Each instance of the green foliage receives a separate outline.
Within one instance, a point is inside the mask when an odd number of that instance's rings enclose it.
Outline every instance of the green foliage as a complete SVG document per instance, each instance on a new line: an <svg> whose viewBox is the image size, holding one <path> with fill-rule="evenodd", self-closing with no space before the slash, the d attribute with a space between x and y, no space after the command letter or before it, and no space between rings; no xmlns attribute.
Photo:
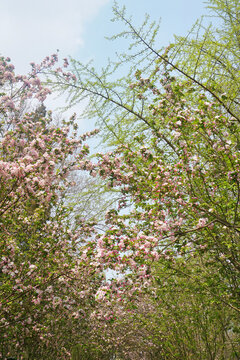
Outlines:
<svg viewBox="0 0 240 360"><path fill-rule="evenodd" d="M141 134L151 128L151 113L148 106L155 101L153 97L144 97L140 91L134 91L134 84L137 78L148 79L150 84L156 80L155 71L157 62L159 67L173 69L174 73L203 90L208 97L217 101L228 114L239 120L239 4L237 0L231 1L211 1L210 5L217 19L222 21L217 28L207 24L206 31L202 21L196 23L187 38L176 37L176 43L163 50L159 50L156 44L158 28L158 24L149 23L149 17L140 28L135 27L131 19L127 17L125 9L119 9L116 3L113 9L115 21L121 21L127 29L111 39L116 40L122 37L131 41L127 53L118 54L118 61L109 62L107 67L98 72L94 68L91 63L87 65L82 64L78 61L71 59L72 69L75 81L71 82L60 73L50 82L55 89L69 93L69 106L70 106L88 97L89 105L86 110L85 117L97 119L97 124L102 130L102 138L104 144L112 145L120 143L133 143L133 134ZM125 77L117 76L123 72L129 72ZM191 100L194 107L194 100L192 96ZM111 80L117 77L117 80Z"/></svg>
<svg viewBox="0 0 240 360"><path fill-rule="evenodd" d="M187 37L176 36L176 44L174 44L172 57L173 57L177 67L190 76L197 82L201 84L218 97L226 107L227 110L232 112L232 114L239 118L240 90L239 84L240 82L240 70L239 66L240 60L240 4L238 0L229 0L225 1L219 0L209 0L208 6L214 21L214 25L205 25L208 21L209 17L203 18L195 24L193 28Z"/></svg>
<svg viewBox="0 0 240 360"><path fill-rule="evenodd" d="M117 356L122 359L138 358L159 359L233 359L239 359L239 289L240 279L239 256L240 219L239 210L240 192L239 123L239 54L240 49L239 30L239 2L235 0L211 0L207 3L219 21L218 28L204 23L204 19L196 23L188 37L177 37L176 42L164 50L158 50L156 43L158 25L149 23L147 18L141 28L135 27L131 19L115 3L114 10L115 19L124 23L127 29L112 39L128 38L131 42L127 53L120 55L118 62L112 62L99 73L90 64L86 66L72 59L72 80L66 79L64 74L57 74L52 82L53 88L69 92L70 106L88 97L89 103L84 116L97 119L102 132L102 141L112 152L97 155L99 160L96 169L108 187L115 189L121 194L118 210L114 209L107 214L107 231L97 240L102 266L124 274L126 282L117 288L113 280L104 296L101 313L107 313L106 317L96 317L98 336L109 340L109 348L115 345ZM128 76L113 80L127 65L129 71ZM110 308L116 315L116 319L109 315Z"/></svg>

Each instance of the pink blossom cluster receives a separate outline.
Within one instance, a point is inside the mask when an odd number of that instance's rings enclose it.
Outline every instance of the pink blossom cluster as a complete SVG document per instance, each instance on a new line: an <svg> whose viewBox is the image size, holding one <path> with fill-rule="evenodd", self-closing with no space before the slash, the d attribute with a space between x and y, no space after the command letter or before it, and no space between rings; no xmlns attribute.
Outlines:
<svg viewBox="0 0 240 360"><path fill-rule="evenodd" d="M32 64L32 71L26 76L15 76L13 67L8 59L0 58L0 78L2 91L0 97L0 105L3 116L0 128L0 255L0 328L1 348L4 349L3 358L16 355L20 356L27 352L35 351L33 357L48 358L48 352L59 359L71 358L70 346L73 336L78 342L81 332L80 328L87 322L91 304L90 300L101 281L100 268L91 261L92 244L81 246L94 232L93 225L86 222L74 228L68 217L68 210L63 201L65 190L69 186L68 175L77 169L86 169L91 170L93 166L87 157L89 150L87 145L82 143L85 139L96 134L97 130L78 137L74 116L68 121L63 121L59 128L53 122L51 113L42 113L38 108L31 112L23 111L27 101L36 98L42 103L50 91L41 83L39 76L49 70L56 64L57 56L48 57L39 65ZM70 335L64 334L67 328Z"/></svg>

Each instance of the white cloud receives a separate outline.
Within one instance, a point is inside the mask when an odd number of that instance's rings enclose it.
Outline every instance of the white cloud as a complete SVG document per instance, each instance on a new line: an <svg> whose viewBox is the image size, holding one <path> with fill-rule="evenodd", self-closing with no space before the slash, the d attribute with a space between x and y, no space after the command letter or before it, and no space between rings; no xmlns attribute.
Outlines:
<svg viewBox="0 0 240 360"><path fill-rule="evenodd" d="M32 61L40 62L46 56L55 52L59 48L61 56L72 55L84 44L83 36L85 24L96 16L101 7L111 0L43 0L39 1L33 0L0 0L0 13L1 17L0 26L0 54L6 56L10 57L18 72L26 72L29 68L28 64Z"/></svg>

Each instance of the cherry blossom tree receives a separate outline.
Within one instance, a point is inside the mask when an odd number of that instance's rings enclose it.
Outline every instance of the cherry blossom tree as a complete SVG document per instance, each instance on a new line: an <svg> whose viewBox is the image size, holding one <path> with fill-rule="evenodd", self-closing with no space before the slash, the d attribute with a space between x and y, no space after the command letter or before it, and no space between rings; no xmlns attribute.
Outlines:
<svg viewBox="0 0 240 360"><path fill-rule="evenodd" d="M98 267L91 263L92 248L87 244L87 240L94 232L93 224L86 221L74 225L69 215L71 211L63 197L66 187L72 186L68 179L68 174L82 168L91 169L92 165L87 159L88 147L82 143L87 136L78 137L74 116L68 121L63 120L60 127L55 126L50 111L46 114L38 107L37 111L25 112L26 106L35 99L43 103L50 90L42 85L40 78L42 72L56 66L57 54L46 58L41 65L32 64L32 71L26 76L15 75L14 68L9 59L1 58L0 65L1 90L0 103L1 116L0 163L0 220L1 224L0 239L0 311L1 315L0 328L0 346L1 358L12 356L25 359L46 358L50 359L71 358L71 352L76 342L88 343L90 324L88 320L94 303L94 294L102 281L102 275Z"/></svg>

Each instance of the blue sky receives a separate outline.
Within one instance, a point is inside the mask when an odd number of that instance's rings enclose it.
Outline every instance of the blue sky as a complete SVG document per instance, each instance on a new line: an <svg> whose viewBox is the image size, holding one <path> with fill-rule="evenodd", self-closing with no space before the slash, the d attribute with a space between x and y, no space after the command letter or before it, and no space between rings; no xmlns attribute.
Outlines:
<svg viewBox="0 0 240 360"><path fill-rule="evenodd" d="M161 23L159 35L160 44L159 49L163 46L167 46L169 42L174 40L174 34L180 35L184 35L189 31L196 20L203 14L207 12L205 8L204 1L200 0L119 0L118 3L121 6L125 5L126 7L127 14L132 15L133 22L140 25L143 21L146 13L150 15L151 20L158 21L161 17ZM119 33L123 28L121 23L111 22L112 14L112 6L115 1L109 1L106 5L101 8L96 18L87 25L84 32L84 47L80 48L77 54L78 57L83 58L94 58L102 62L108 55L110 58L114 50L124 51L124 43L120 43L123 47L123 49L117 47L117 44L108 41L103 37Z"/></svg>
<svg viewBox="0 0 240 360"><path fill-rule="evenodd" d="M111 57L114 47L112 43L105 40L103 36L115 34L121 30L121 24L111 23L113 0L67 0L43 0L39 1L29 0L0 0L0 12L1 16L0 29L0 54L10 56L18 72L26 72L29 67L28 64L32 61L40 62L45 56L54 53L56 49L60 49L62 57L69 55L82 61L92 58L103 65L107 56ZM203 0L118 0L119 6L126 5L127 12L133 16L133 21L139 23L143 21L145 13L149 13L152 20L162 19L160 33L160 46L167 45L169 41L173 39L173 34L185 34L191 27L195 20L205 12Z"/></svg>
<svg viewBox="0 0 240 360"><path fill-rule="evenodd" d="M111 22L114 0L57 0L43 0L39 1L29 0L0 0L0 12L1 16L0 29L0 54L11 58L17 73L26 73L30 68L30 62L34 61L38 63L46 56L55 53L56 49L60 50L60 57L63 58L69 55L83 62L93 59L98 68L105 65L108 57L113 57L115 52L124 52L127 46L124 41L113 43L104 38L120 32L124 29L120 23ZM126 6L127 14L132 15L133 23L141 25L147 12L151 19L156 21L161 17L161 23L158 48L166 46L174 39L172 34L185 35L199 17L206 12L203 0L118 0L119 7ZM64 98L58 96L56 100L51 98L48 105L52 110L62 106L66 102ZM95 127L85 120L80 125L82 131L87 131ZM67 114L74 112L81 113L84 104L80 104L71 110Z"/></svg>

